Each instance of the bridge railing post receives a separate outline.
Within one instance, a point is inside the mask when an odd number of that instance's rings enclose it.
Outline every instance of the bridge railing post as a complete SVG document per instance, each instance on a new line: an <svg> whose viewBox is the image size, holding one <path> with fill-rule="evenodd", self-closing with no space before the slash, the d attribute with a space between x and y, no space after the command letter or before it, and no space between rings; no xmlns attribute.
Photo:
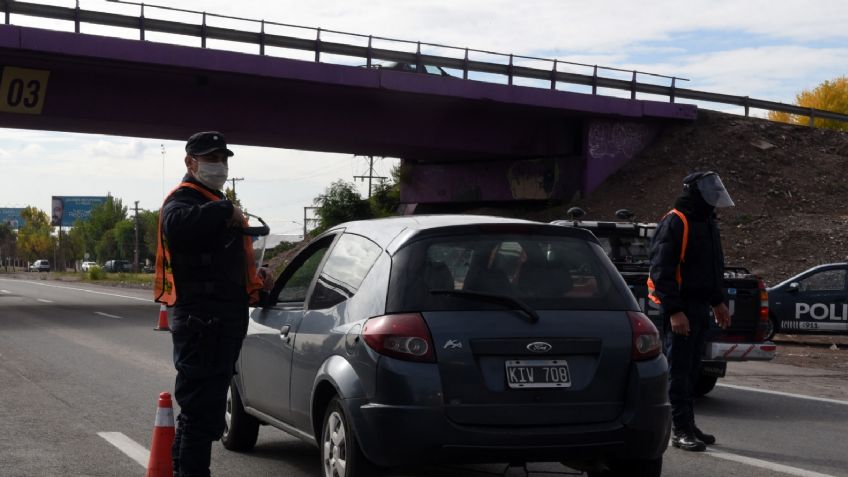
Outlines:
<svg viewBox="0 0 848 477"><path fill-rule="evenodd" d="M670 96L670 103L675 103L676 85L676 77L672 77L671 79Z"/></svg>
<svg viewBox="0 0 848 477"><path fill-rule="evenodd" d="M592 95L596 95L597 93L598 68L598 66L594 64L592 79Z"/></svg>
<svg viewBox="0 0 848 477"><path fill-rule="evenodd" d="M465 50L463 64L463 79L467 80L468 78L469 64L469 50L466 46Z"/></svg>
<svg viewBox="0 0 848 477"><path fill-rule="evenodd" d="M202 13L201 37L201 44L202 48L206 48L207 32L206 16L206 12Z"/></svg>
<svg viewBox="0 0 848 477"><path fill-rule="evenodd" d="M514 67L513 58L513 54L509 55L508 76L508 85L513 85Z"/></svg>
<svg viewBox="0 0 848 477"><path fill-rule="evenodd" d="M810 128L814 128L815 113L815 109L813 108L808 108L810 109L809 120L809 126Z"/></svg>
<svg viewBox="0 0 848 477"><path fill-rule="evenodd" d="M556 89L557 77L557 68L558 60L554 59L553 63L553 67L551 71L550 89L554 90Z"/></svg>
<svg viewBox="0 0 848 477"><path fill-rule="evenodd" d="M373 54L372 40L373 42L373 35L369 35L368 39L368 43L366 53L366 65L369 70L372 66Z"/></svg>
<svg viewBox="0 0 848 477"><path fill-rule="evenodd" d="M80 11L79 0L76 0L76 4L74 12L75 33L80 33Z"/></svg>
<svg viewBox="0 0 848 477"><path fill-rule="evenodd" d="M417 73L421 73L423 69L423 67L421 57L421 42L419 41L417 42L416 57L416 71Z"/></svg>
<svg viewBox="0 0 848 477"><path fill-rule="evenodd" d="M631 85L631 99L635 99L636 97L637 72L636 70L633 70L632 74Z"/></svg>
<svg viewBox="0 0 848 477"><path fill-rule="evenodd" d="M10 24L10 12L11 14L10 0L2 0L5 16L5 24Z"/></svg>
<svg viewBox="0 0 848 477"><path fill-rule="evenodd" d="M140 40L143 41L145 40L145 20L144 9L144 5L143 3L141 4L139 22Z"/></svg>
<svg viewBox="0 0 848 477"><path fill-rule="evenodd" d="M264 56L265 54L265 46L266 40L265 27L265 23L264 19L261 20L260 29L260 55Z"/></svg>
<svg viewBox="0 0 848 477"><path fill-rule="evenodd" d="M749 96L745 96L744 101L744 105L745 117L749 117L749 111L750 107L749 102L750 102L750 98Z"/></svg>
<svg viewBox="0 0 848 477"><path fill-rule="evenodd" d="M315 62L320 62L321 44L321 29L320 26L317 30L315 48Z"/></svg>

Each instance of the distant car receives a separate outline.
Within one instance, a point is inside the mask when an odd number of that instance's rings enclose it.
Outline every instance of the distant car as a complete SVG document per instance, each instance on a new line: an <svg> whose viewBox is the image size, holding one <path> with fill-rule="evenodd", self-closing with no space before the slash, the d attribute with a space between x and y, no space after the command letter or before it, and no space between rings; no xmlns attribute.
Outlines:
<svg viewBox="0 0 848 477"><path fill-rule="evenodd" d="M223 444L229 450L248 450L255 445L260 424L270 424L318 447L324 477L371 476L371 464L390 466L442 461L495 462L560 461L595 476L659 476L670 430L666 361L660 351L660 336L595 238L585 230L506 218L444 215L402 217L352 222L336 226L313 239L282 271L264 308L254 308L228 397Z"/></svg>
<svg viewBox="0 0 848 477"><path fill-rule="evenodd" d="M104 263L103 270L106 272L114 273L123 272L131 272L131 265L129 261L125 260L109 260Z"/></svg>
<svg viewBox="0 0 848 477"><path fill-rule="evenodd" d="M98 267L98 263L91 261L83 261L81 265L81 270L84 272L90 271L93 268Z"/></svg>
<svg viewBox="0 0 848 477"><path fill-rule="evenodd" d="M848 263L831 263L811 268L768 289L770 304L770 335L777 333L800 333L813 334L836 333L843 334L848 333Z"/></svg>
<svg viewBox="0 0 848 477"><path fill-rule="evenodd" d="M50 264L48 260L37 260L28 268L32 272L49 272L51 269Z"/></svg>

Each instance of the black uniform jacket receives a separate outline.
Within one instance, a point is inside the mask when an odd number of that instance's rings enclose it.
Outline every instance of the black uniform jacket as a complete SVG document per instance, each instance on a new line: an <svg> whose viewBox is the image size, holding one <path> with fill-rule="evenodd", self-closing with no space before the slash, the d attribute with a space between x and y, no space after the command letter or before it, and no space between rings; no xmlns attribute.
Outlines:
<svg viewBox="0 0 848 477"><path fill-rule="evenodd" d="M171 260L177 297L175 308L175 316L191 314L227 320L231 318L239 321L246 318L248 307L248 298L245 286L247 266L242 234L239 230L227 227L227 220L231 217L234 205L228 200L211 201L198 191L184 186L174 192L166 201L163 207L163 229L171 255ZM182 181L196 184L223 199L221 192L207 188L187 174Z"/></svg>
<svg viewBox="0 0 848 477"><path fill-rule="evenodd" d="M656 296L660 299L666 315L670 315L679 311L683 311L688 303L706 303L717 305L724 301L723 284L724 260L719 231L715 219L713 209L688 197L681 197L675 204L675 208L684 213L688 222L688 240L683 263L680 262L680 253L683 239L684 227L683 221L676 214L668 214L659 223L651 243L650 262L650 277L654 283ZM680 266L682 281L677 283L677 267Z"/></svg>

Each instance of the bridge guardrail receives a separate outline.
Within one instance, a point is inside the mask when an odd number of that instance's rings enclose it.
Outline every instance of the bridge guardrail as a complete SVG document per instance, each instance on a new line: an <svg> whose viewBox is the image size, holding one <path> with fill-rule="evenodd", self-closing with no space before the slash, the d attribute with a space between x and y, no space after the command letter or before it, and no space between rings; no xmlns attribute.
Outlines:
<svg viewBox="0 0 848 477"><path fill-rule="evenodd" d="M80 32L80 25L84 23L106 26L139 29L139 40L145 40L145 32L169 33L201 38L201 47L205 48L208 39L220 40L258 45L260 55L265 55L266 46L314 52L315 61L320 63L322 53L364 59L368 67L373 66L374 60L399 62L414 65L419 72L427 65L460 70L466 80L470 73L486 73L506 76L508 85L512 85L515 78L549 81L552 90L560 83L591 86L593 95L598 95L598 87L629 91L632 100L639 93L667 96L672 103L681 98L741 106L748 117L751 108L781 112L809 118L808 126L813 127L817 118L848 122L848 115L830 111L747 97L701 91L677 87L677 81L689 81L680 77L551 59L541 58L381 37L202 12L164 6L118 0L106 0L111 2L139 6L141 10L138 17L114 13L80 9L78 0L75 7L65 7L8 0L0 0L0 8L5 14L5 23L10 25L10 15L14 14L74 22L76 32ZM194 24L162 19L145 17L145 7L201 15L201 24ZM260 24L260 31L253 32L207 25L207 17L253 22ZM270 25L315 31L315 39L310 39L267 33L265 25ZM321 40L322 32L368 39L368 46L362 46ZM415 53L372 47L374 39L416 45ZM421 45L464 52L462 58L421 53ZM509 58L506 64L469 59L470 52ZM548 62L553 65L550 70L515 65L515 59ZM593 69L591 75L559 71L559 65L569 65ZM665 79L671 81L668 86L638 81L639 75ZM598 75L600 71L631 74L630 80Z"/></svg>

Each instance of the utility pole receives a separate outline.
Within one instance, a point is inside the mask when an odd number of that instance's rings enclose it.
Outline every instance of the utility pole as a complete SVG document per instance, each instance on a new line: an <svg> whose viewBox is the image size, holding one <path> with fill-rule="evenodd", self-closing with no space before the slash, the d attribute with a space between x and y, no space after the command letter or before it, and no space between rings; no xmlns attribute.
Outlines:
<svg viewBox="0 0 848 477"><path fill-rule="evenodd" d="M238 197L236 196L235 183L237 181L243 181L244 179L243 177L239 177L239 178L234 177L229 180L233 183L232 184L233 198L235 199Z"/></svg>
<svg viewBox="0 0 848 477"><path fill-rule="evenodd" d="M318 207L310 206L304 206L303 224L303 239L306 240L307 234L307 224L311 221L315 221L318 219L312 218L307 218L307 210L313 210L318 209Z"/></svg>
<svg viewBox="0 0 848 477"><path fill-rule="evenodd" d="M355 175L353 179L360 179L364 181L367 177L368 181L368 198L370 199L372 192L372 179L385 179L388 177L373 175L375 174L374 165L374 156L368 156L369 160L369 170L367 176L363 176Z"/></svg>
<svg viewBox="0 0 848 477"><path fill-rule="evenodd" d="M139 272L139 231L138 214L139 210L138 207L139 201L134 201L135 207L135 217L134 221L135 237L134 260L134 272L137 273Z"/></svg>

